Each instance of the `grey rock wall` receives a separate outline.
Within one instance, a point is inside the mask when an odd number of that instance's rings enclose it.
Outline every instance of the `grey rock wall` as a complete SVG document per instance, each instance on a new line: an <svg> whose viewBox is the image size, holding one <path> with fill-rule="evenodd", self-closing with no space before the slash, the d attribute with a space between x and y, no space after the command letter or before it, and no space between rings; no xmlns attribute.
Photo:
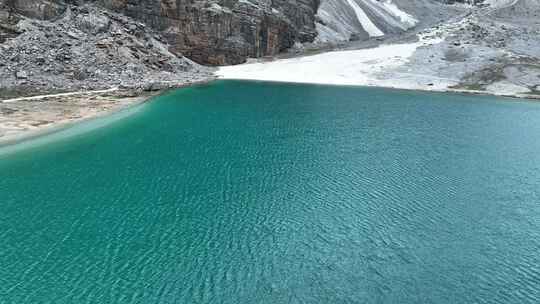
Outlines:
<svg viewBox="0 0 540 304"><path fill-rule="evenodd" d="M244 62L247 57L258 57L276 54L290 47L296 42L312 42L316 35L315 24L315 14L319 5L318 0L64 0L0 0L4 7L3 11L10 10L31 18L46 20L58 18L65 10L68 5L80 5L86 3L94 3L136 19L158 31L166 38L174 52L184 55L200 63L214 65L235 64Z"/></svg>
<svg viewBox="0 0 540 304"><path fill-rule="evenodd" d="M314 19L318 4L318 0L129 0L101 0L102 4L109 8L127 15L143 22L163 33L171 45L173 51L181 53L199 63L218 65L243 63L248 57L259 57L269 55L274 55L290 47L296 42L304 42L313 41L316 35Z"/></svg>

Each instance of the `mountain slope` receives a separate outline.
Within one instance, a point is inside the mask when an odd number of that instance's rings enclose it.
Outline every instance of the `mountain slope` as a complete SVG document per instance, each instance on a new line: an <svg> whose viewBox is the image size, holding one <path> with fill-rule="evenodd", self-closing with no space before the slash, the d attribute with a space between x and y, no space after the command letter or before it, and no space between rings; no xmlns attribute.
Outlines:
<svg viewBox="0 0 540 304"><path fill-rule="evenodd" d="M379 37L389 33L396 33L405 31L415 26L419 22L416 18L400 9L392 0L377 1L375 0L324 0L321 4L317 12L319 19L318 18L317 28L319 35L316 39L320 42L326 42L345 41L351 39L365 39L373 37Z"/></svg>
<svg viewBox="0 0 540 304"><path fill-rule="evenodd" d="M398 35L417 27L426 27L453 17L464 11L463 7L448 6L443 2L431 0L417 0L413 1L403 0L323 0L317 12L317 26L318 36L316 41L320 43L334 43L352 40L365 40L376 37Z"/></svg>
<svg viewBox="0 0 540 304"><path fill-rule="evenodd" d="M418 23L413 29L395 34L388 30L384 36L373 35L369 38L370 30L364 30L366 40L337 44L333 51L316 55L220 69L219 76L231 78L356 85L370 85L408 89L479 92L503 95L540 97L540 23L538 17L540 3L535 0L501 1L491 1L479 6L464 5L448 6L427 0L414 2L394 1L400 9L414 16ZM372 13L370 21L381 29L388 19L375 17ZM428 8L433 12L431 19L419 17L427 11L421 7ZM442 8L454 8L457 13L452 15ZM358 21L357 27L363 30L362 22ZM363 15L369 15L366 8Z"/></svg>
<svg viewBox="0 0 540 304"><path fill-rule="evenodd" d="M209 71L192 61L210 65L242 64L248 58L272 56L297 46L356 49L363 49L385 44L417 43L417 34L437 36L442 42L421 46L401 61L403 67L394 67L392 73L382 73L378 78L399 75L401 80L411 78L420 85L454 86L460 88L490 91L511 84L514 91L539 91L537 72L540 55L540 2L536 0L489 0L483 1L411 0L320 0L261 0L0 0L0 88L32 87L41 90L67 90L83 88L101 88L115 85L146 86L161 82L175 82L209 76ZM303 48L297 48L301 56Z"/></svg>

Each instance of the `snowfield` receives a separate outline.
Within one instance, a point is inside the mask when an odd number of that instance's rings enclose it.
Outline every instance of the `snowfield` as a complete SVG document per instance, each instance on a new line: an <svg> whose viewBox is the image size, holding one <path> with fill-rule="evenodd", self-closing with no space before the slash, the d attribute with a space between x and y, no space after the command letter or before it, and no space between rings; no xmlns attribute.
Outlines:
<svg viewBox="0 0 540 304"><path fill-rule="evenodd" d="M263 62L221 67L217 73L218 77L225 79L236 79L270 81L280 81L287 82L344 85L381 86L398 88L415 89L424 88L425 78L407 73L398 74L391 72L396 68L404 65L420 46L435 44L441 42L441 39L431 39L427 40L421 38L419 42L383 45L375 48L345 51L338 51L303 57L278 60L270 62ZM439 80L432 89L443 89L449 85L450 81ZM389 73L393 76L388 77Z"/></svg>
<svg viewBox="0 0 540 304"><path fill-rule="evenodd" d="M368 33L370 37L376 37L383 36L384 34L369 18L359 5L353 0L346 0L353 9L358 19L364 30Z"/></svg>

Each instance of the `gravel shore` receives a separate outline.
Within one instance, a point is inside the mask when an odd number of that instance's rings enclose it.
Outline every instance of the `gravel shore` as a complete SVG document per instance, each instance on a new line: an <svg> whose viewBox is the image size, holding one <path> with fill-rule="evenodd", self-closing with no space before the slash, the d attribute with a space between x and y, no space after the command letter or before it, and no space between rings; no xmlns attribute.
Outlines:
<svg viewBox="0 0 540 304"><path fill-rule="evenodd" d="M0 146L13 144L58 130L76 123L110 114L146 102L156 95L160 94L164 90L148 91L139 91L113 88L107 90L64 93L0 100ZM176 88L207 83L215 78L206 77L194 81L174 84L169 84L169 88Z"/></svg>

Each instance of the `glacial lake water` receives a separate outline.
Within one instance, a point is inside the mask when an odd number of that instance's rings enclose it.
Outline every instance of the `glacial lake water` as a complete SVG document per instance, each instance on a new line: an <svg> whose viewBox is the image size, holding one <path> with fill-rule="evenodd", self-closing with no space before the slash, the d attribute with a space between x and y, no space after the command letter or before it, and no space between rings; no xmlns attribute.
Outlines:
<svg viewBox="0 0 540 304"><path fill-rule="evenodd" d="M30 145L14 153L0 153L0 303L439 303L540 303L540 103L490 97L427 93L370 88L322 86L232 81L219 81L212 84L166 93L126 117L109 122L106 127L92 128L93 121L74 127L46 143Z"/></svg>

